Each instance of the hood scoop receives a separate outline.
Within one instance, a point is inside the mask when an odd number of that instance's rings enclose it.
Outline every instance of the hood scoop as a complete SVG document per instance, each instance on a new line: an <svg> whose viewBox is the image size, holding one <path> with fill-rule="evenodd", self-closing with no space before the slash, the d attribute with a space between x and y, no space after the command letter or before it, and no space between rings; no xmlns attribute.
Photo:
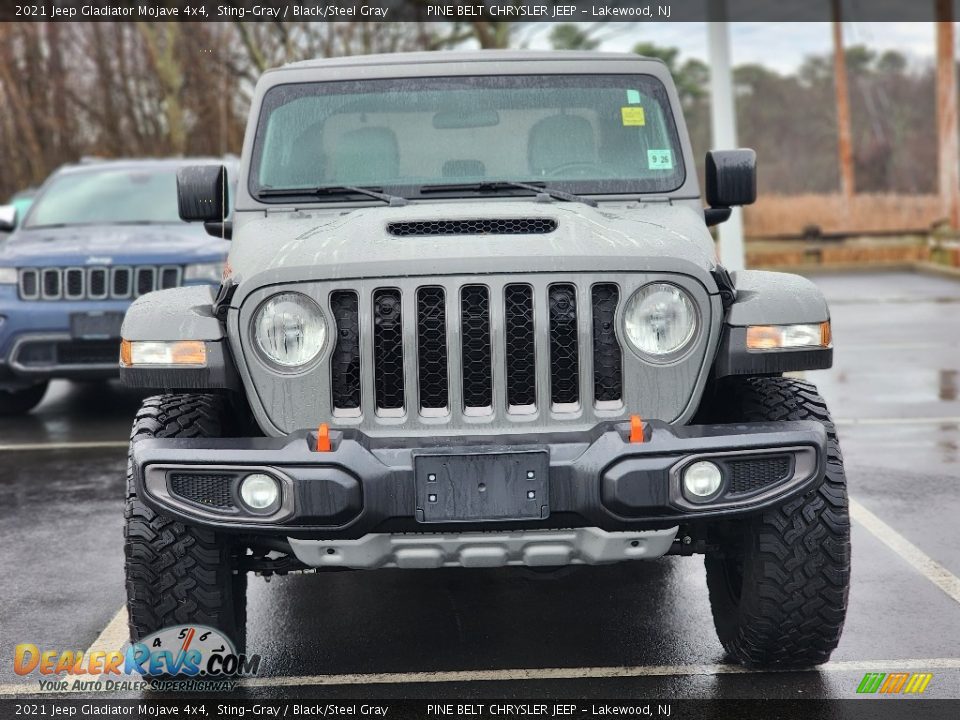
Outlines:
<svg viewBox="0 0 960 720"><path fill-rule="evenodd" d="M446 220L389 222L386 230L392 235L401 237L420 236L487 235L512 235L547 234L555 231L558 225L555 219L539 217L540 218L491 218Z"/></svg>

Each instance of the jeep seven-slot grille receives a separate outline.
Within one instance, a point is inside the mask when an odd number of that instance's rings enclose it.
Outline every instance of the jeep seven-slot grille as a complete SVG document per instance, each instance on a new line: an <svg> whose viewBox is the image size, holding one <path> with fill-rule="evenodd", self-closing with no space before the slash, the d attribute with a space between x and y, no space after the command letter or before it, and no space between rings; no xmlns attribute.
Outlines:
<svg viewBox="0 0 960 720"><path fill-rule="evenodd" d="M330 367L334 411L359 413L365 402L361 382L361 366L366 356L373 366L373 406L378 414L400 416L406 413L483 415L498 411L523 414L536 411L541 403L556 413L575 413L585 401L604 408L622 400L622 356L613 323L620 295L617 286L607 282L584 290L571 283L557 283L537 290L527 283L512 283L492 290L486 285L421 286L412 291L391 287L375 288L362 314L357 292L337 289L329 298L336 332ZM593 376L581 384L581 357L593 357ZM546 354L544 376L537 378L538 351ZM579 298L593 307L583 312ZM582 338L593 348L580 348ZM537 337L546 336L539 348Z"/></svg>
<svg viewBox="0 0 960 720"><path fill-rule="evenodd" d="M110 267L19 268L19 298L25 300L82 300L125 299L142 295L155 290L178 287L182 280L182 267L173 265L164 266Z"/></svg>

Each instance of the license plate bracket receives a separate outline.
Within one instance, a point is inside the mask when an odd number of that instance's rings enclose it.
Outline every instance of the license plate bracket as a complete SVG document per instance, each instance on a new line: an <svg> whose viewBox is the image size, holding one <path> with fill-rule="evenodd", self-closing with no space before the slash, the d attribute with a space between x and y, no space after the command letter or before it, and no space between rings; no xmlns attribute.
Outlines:
<svg viewBox="0 0 960 720"><path fill-rule="evenodd" d="M119 338L124 315L124 313L104 311L102 312L71 313L70 322L71 336L75 339L112 339Z"/></svg>
<svg viewBox="0 0 960 720"><path fill-rule="evenodd" d="M414 466L418 521L425 523L498 521L543 519L549 516L549 453L545 450L507 452L487 451L444 453L418 453L414 455Z"/></svg>

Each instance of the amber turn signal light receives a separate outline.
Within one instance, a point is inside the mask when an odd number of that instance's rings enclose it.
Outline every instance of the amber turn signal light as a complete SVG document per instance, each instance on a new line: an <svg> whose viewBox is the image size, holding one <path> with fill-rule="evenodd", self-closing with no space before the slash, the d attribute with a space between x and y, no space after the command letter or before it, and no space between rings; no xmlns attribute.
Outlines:
<svg viewBox="0 0 960 720"><path fill-rule="evenodd" d="M121 365L125 367L148 366L205 366L207 361L206 346L203 341L174 341L170 342L152 341L130 341L125 339L121 341L120 358Z"/></svg>
<svg viewBox="0 0 960 720"><path fill-rule="evenodd" d="M747 327L746 345L749 350L801 349L808 348L829 347L832 339L830 321L819 323L787 325L760 325Z"/></svg>

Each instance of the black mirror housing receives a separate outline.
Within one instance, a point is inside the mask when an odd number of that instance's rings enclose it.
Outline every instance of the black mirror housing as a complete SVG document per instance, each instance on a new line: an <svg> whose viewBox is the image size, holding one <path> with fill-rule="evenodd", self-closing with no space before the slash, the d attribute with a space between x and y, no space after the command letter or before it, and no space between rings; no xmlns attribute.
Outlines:
<svg viewBox="0 0 960 720"><path fill-rule="evenodd" d="M756 152L751 149L739 149L735 150L711 151L706 154L705 180L706 184L706 202L712 208L727 208L752 204L756 199Z"/></svg>
<svg viewBox="0 0 960 720"><path fill-rule="evenodd" d="M4 206L0 206L0 232L12 232L15 230L18 223L18 215L17 208L13 205L6 205Z"/></svg>
<svg viewBox="0 0 960 720"><path fill-rule="evenodd" d="M181 219L185 221L224 222L229 210L228 205L227 176L226 168L221 165L199 165L182 167L177 172L178 209Z"/></svg>

